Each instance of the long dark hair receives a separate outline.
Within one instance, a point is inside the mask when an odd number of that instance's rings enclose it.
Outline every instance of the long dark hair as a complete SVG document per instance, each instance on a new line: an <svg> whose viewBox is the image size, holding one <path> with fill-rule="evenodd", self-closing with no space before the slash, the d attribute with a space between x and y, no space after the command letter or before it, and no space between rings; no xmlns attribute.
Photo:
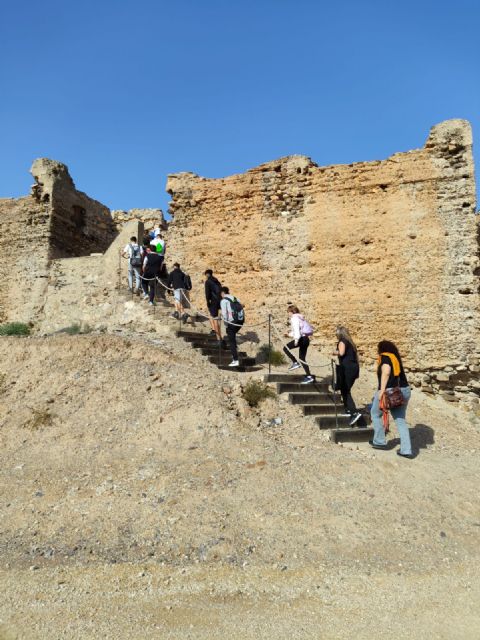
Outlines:
<svg viewBox="0 0 480 640"><path fill-rule="evenodd" d="M377 346L377 350L379 355L384 352L391 353L397 357L399 361L401 366L403 367L402 363L402 359L398 349L396 345L391 341L385 340L381 340Z"/></svg>

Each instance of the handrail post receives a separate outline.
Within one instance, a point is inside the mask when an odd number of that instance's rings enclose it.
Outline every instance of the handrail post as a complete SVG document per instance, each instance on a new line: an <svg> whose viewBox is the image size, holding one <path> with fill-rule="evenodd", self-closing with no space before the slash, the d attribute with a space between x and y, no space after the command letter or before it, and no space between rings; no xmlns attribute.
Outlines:
<svg viewBox="0 0 480 640"><path fill-rule="evenodd" d="M332 378L332 388L333 396L335 411L335 417L336 429L338 429L338 414L336 398L336 388L335 390L336 382L336 377L334 371L335 371L334 366L334 361L332 358L331 362Z"/></svg>
<svg viewBox="0 0 480 640"><path fill-rule="evenodd" d="M271 361L272 351L271 330L271 315L269 312L268 317L268 371L269 377L271 374Z"/></svg>

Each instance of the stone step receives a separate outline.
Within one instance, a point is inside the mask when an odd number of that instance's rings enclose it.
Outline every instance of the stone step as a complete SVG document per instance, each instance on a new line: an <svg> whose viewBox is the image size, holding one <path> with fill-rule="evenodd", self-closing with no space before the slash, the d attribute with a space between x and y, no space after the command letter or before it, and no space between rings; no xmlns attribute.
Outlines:
<svg viewBox="0 0 480 640"><path fill-rule="evenodd" d="M220 365L224 364L228 365L232 361L232 357L230 353L226 352L222 352L222 356L220 360L218 356L207 356L209 361L213 364L220 364ZM239 357L239 361L241 366L247 366L245 367L254 366L256 363L255 358L249 357Z"/></svg>
<svg viewBox="0 0 480 640"><path fill-rule="evenodd" d="M314 416L329 415L335 415L335 406L333 402L322 402L324 403L312 404L306 404L302 406L303 411L304 415ZM341 408L337 406L337 411L339 416L344 413L343 406Z"/></svg>
<svg viewBox="0 0 480 640"><path fill-rule="evenodd" d="M344 442L364 442L372 439L374 432L372 427L363 428L349 427L347 428L331 429L330 439L335 443Z"/></svg>
<svg viewBox="0 0 480 640"><path fill-rule="evenodd" d="M195 335L197 336L181 336L185 341L190 343L196 348L204 346L217 346L217 341L215 336L211 337L207 335L205 337L200 334Z"/></svg>
<svg viewBox="0 0 480 640"><path fill-rule="evenodd" d="M288 397L290 404L300 404L304 405L311 404L319 404L331 402L333 404L332 394L328 394L324 392L307 392L303 393L290 393ZM341 403L337 403L337 407L342 408L344 407Z"/></svg>
<svg viewBox="0 0 480 640"><path fill-rule="evenodd" d="M342 417L338 416L338 423L334 414L332 415L326 415L318 416L314 419L316 423L320 429L336 428L337 426L341 428L345 428L349 427L349 417Z"/></svg>
<svg viewBox="0 0 480 640"><path fill-rule="evenodd" d="M277 385L277 393L294 393L292 392L304 393L308 389L309 392L314 392L314 391L326 393L329 387L328 383L324 382L317 382L310 384L306 385L299 382L278 382Z"/></svg>
<svg viewBox="0 0 480 640"><path fill-rule="evenodd" d="M201 340L206 339L211 339L216 340L216 337L212 334L208 333L204 331L191 331L186 329L182 329L178 331L177 330L176 335L188 341L191 341L197 339Z"/></svg>
<svg viewBox="0 0 480 640"><path fill-rule="evenodd" d="M250 370L250 366L245 366L241 364L237 367L229 367L229 366L225 364L220 365L216 364L219 370L235 372L246 372Z"/></svg>
<svg viewBox="0 0 480 640"><path fill-rule="evenodd" d="M300 382L304 378L304 374L291 374L287 373L283 374L277 373L272 373L264 375L264 381L272 383L296 383ZM317 383L328 383L328 379L319 379Z"/></svg>
<svg viewBox="0 0 480 640"><path fill-rule="evenodd" d="M217 345L216 347L194 347L200 351L202 355L218 357L218 353L225 354L230 354L230 349L226 348L219 349ZM248 357L247 353L243 351L238 351L239 357Z"/></svg>
<svg viewBox="0 0 480 640"><path fill-rule="evenodd" d="M323 415L315 417L315 421L320 429L333 428L337 428L337 423L335 414L330 415ZM350 417L348 416L343 417L338 415L338 427L345 428L351 428L356 429L363 430L362 427L366 427L367 425L365 418L360 418L353 428L349 426Z"/></svg>

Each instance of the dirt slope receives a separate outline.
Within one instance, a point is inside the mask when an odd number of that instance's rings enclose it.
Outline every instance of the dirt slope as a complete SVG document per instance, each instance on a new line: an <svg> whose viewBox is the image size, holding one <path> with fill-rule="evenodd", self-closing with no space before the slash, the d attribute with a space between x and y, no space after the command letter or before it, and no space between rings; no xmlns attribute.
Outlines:
<svg viewBox="0 0 480 640"><path fill-rule="evenodd" d="M478 498L480 437L476 418L440 401L414 393L409 415L418 456L414 461L399 459L394 451L374 452L366 445L340 447L329 443L299 411L280 398L265 402L259 411L250 409L240 395L240 384L246 381L236 373L220 372L171 334L92 335L0 340L0 480L2 500L0 506L0 638L80 639L219 638L478 638L480 634L480 511ZM356 394L368 397L373 380L366 375ZM264 422L280 416L284 424L270 428Z"/></svg>

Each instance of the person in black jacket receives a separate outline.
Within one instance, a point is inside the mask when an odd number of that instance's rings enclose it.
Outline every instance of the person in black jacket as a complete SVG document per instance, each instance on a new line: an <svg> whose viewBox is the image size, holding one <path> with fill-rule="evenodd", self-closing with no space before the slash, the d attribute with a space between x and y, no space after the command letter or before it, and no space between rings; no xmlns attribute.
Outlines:
<svg viewBox="0 0 480 640"><path fill-rule="evenodd" d="M216 334L218 340L221 341L222 337L220 327L219 318L221 299L221 290L222 286L219 280L213 276L213 272L211 269L207 269L204 275L206 276L205 285L205 295L208 311L210 316L209 320L211 325L212 333Z"/></svg>
<svg viewBox="0 0 480 640"><path fill-rule="evenodd" d="M167 286L173 289L175 309L175 311L171 316L177 319L181 318L183 322L186 322L188 318L188 314L185 313L185 306L188 301L186 293L186 274L181 270L178 262L176 262L173 269L168 276Z"/></svg>
<svg viewBox="0 0 480 640"><path fill-rule="evenodd" d="M156 287L156 279L159 273L161 267L162 261L161 257L155 252L155 248L150 245L146 250L142 269L143 273L142 286L144 293L144 299L149 298L149 304L153 306L156 303L154 302Z"/></svg>
<svg viewBox="0 0 480 640"><path fill-rule="evenodd" d="M337 341L337 348L334 354L338 356L340 367L340 389L344 406L346 411L350 417L349 424L352 426L360 419L362 414L357 409L351 394L351 389L355 381L359 376L359 365L357 351L356 347L347 328L339 325L336 330Z"/></svg>

